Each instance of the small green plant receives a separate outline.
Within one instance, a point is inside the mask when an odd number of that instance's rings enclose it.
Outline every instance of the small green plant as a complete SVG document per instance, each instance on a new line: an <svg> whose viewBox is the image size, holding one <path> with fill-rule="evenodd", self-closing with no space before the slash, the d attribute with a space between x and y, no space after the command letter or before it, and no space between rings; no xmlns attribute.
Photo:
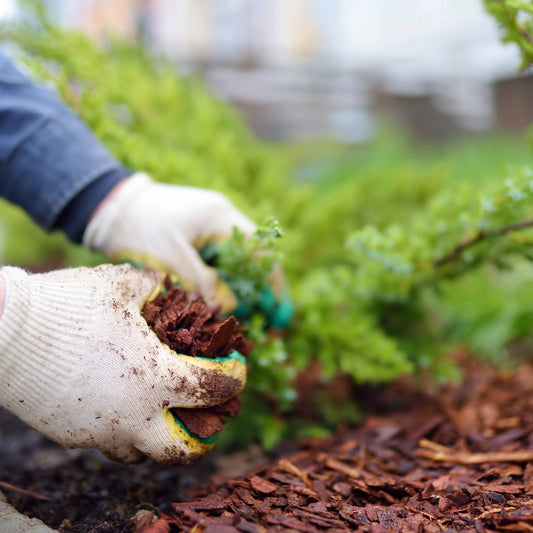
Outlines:
<svg viewBox="0 0 533 533"><path fill-rule="evenodd" d="M203 255L209 264L211 260L218 269L220 277L230 286L237 299L242 310L241 314L250 313L263 298L265 289L268 285L268 278L281 261L281 254L277 246L277 240L282 237L283 233L277 221L270 219L260 226L249 239L235 228L230 238L216 245L211 257L205 257L209 252L204 250Z"/></svg>

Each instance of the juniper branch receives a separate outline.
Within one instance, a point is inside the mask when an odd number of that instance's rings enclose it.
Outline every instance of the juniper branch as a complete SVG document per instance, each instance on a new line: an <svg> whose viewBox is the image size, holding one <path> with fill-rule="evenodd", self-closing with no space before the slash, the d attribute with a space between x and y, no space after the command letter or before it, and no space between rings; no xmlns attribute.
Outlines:
<svg viewBox="0 0 533 533"><path fill-rule="evenodd" d="M505 6L503 6L505 10L505 14L508 24L513 27L517 32L520 35L532 44L533 44L533 35L527 31L526 27L519 23L516 19L511 16Z"/></svg>
<svg viewBox="0 0 533 533"><path fill-rule="evenodd" d="M464 240L458 244L448 253L433 262L436 267L440 267L455 260L467 249L483 241L503 235L513 231L525 229L529 227L533 227L533 219L529 219L498 228L488 231L479 231L476 235Z"/></svg>
<svg viewBox="0 0 533 533"><path fill-rule="evenodd" d="M518 19L518 14L520 9L525 9L519 2L515 2L500 0L484 0L486 10L496 18L504 30L506 34L503 40L515 42L521 50L524 63L521 68L523 68L532 62L533 54L533 36L528 28L528 24L522 24ZM531 13L530 9L526 10Z"/></svg>

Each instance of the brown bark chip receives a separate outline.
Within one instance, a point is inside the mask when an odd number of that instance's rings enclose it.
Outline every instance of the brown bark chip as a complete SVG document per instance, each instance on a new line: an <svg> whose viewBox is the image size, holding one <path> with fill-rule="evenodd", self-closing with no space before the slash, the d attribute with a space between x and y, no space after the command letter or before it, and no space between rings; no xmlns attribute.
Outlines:
<svg viewBox="0 0 533 533"><path fill-rule="evenodd" d="M276 491L278 487L277 485L265 479L258 476L253 476L250 480L251 485L253 489L260 493L269 494Z"/></svg>
<svg viewBox="0 0 533 533"><path fill-rule="evenodd" d="M219 315L220 306L208 306L198 292L189 293L172 283L168 277L165 280L165 290L152 301L145 304L142 313L145 319L161 341L178 353L196 357L214 358L227 356L236 350L245 356L249 355L253 345L243 337L239 322L232 316L225 318ZM224 429L225 417L232 417L238 415L240 408L240 399L232 398L223 405L204 409L188 408L174 408L170 410L192 434L204 439L211 437Z"/></svg>
<svg viewBox="0 0 533 533"><path fill-rule="evenodd" d="M220 306L208 306L198 292L188 293L180 287L173 285L168 276L165 281L165 292L160 294L152 301L145 304L142 313L149 326L154 330L160 340L178 353L193 356L213 358L226 356L236 349L246 357L252 349L252 344L244 339L241 330L240 325L233 316L226 318L219 315Z"/></svg>

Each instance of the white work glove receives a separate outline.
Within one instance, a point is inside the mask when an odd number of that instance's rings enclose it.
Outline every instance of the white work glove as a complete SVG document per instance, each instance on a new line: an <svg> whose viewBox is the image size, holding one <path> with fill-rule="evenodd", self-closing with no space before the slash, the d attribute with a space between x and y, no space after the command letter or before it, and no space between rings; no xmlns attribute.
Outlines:
<svg viewBox="0 0 533 533"><path fill-rule="evenodd" d="M208 304L221 304L224 312L234 309L237 304L231 291L218 277L217 271L203 262L197 251L207 244L219 242L230 236L234 226L249 236L256 230L255 225L231 204L229 200L218 192L192 187L168 185L154 182L145 174L137 173L119 184L97 209L86 228L83 238L83 245L102 252L113 262L130 260L161 271L177 274L183 286L189 290L198 289Z"/></svg>
<svg viewBox="0 0 533 533"><path fill-rule="evenodd" d="M222 404L242 390L246 377L245 365L234 359L218 361L179 355L160 342L140 314L144 301L160 291L160 274L153 271L135 269L129 265L103 265L98 267L60 270L44 274L29 274L18 268L4 267L0 272L6 282L6 300L0 323L0 404L51 439L69 447L97 447L108 457L124 462L132 462L145 455L167 464L185 464L197 459L213 447L188 434L174 419L169 409L173 407L207 407Z"/></svg>

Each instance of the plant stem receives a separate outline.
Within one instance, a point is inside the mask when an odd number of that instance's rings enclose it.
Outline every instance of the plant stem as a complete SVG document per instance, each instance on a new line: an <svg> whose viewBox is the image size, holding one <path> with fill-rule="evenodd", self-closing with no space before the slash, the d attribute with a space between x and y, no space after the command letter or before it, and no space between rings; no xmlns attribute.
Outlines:
<svg viewBox="0 0 533 533"><path fill-rule="evenodd" d="M434 264L437 268L457 259L465 250L482 241L502 235L512 231L524 229L533 226L533 219L529 219L489 231L481 231L472 237L466 239L458 244L448 253L436 260L435 260Z"/></svg>

